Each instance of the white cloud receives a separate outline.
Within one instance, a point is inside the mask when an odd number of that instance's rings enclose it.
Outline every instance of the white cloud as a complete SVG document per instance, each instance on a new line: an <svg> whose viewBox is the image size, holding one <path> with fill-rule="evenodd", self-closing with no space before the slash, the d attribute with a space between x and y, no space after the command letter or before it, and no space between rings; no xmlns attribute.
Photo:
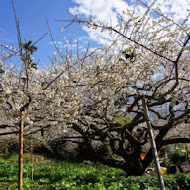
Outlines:
<svg viewBox="0 0 190 190"><path fill-rule="evenodd" d="M0 33L5 33L7 31L5 29L0 27Z"/></svg>
<svg viewBox="0 0 190 190"><path fill-rule="evenodd" d="M95 0L97 1L91 0L74 0L75 3L79 4L79 5L72 8L70 8L70 12L74 14L81 14L88 17L90 15L92 15L93 16L95 20L99 20L104 23L108 23L110 19L111 18L113 26L114 25L118 23L117 13L120 12L121 12L127 8L128 8L128 4L124 1L120 0Z"/></svg>
<svg viewBox="0 0 190 190"><path fill-rule="evenodd" d="M7 32L4 28L1 28L0 26L0 40L2 44L2 42L6 43L10 43L12 41L9 37L8 39Z"/></svg>
<svg viewBox="0 0 190 190"><path fill-rule="evenodd" d="M122 0L95 0L97 1L91 0L74 0L74 2L78 4L78 5L70 9L69 11L73 14L84 15L82 16L89 17L90 15L93 17L94 21L101 21L101 23L108 24L112 25L113 27L117 25L119 22L118 17L118 13L122 13L125 10L130 8L126 2ZM83 30L85 30L89 35L90 39L100 42L102 44L106 44L114 38L108 31L101 32L101 30L92 30L92 29L85 26L83 26Z"/></svg>
<svg viewBox="0 0 190 190"><path fill-rule="evenodd" d="M73 7L69 10L72 14L76 15L76 14L88 17L91 15L95 21L101 21L101 23L106 24L111 24L114 28L119 22L118 14L122 14L122 12L127 10L131 10L133 9L132 5L128 3L130 1L128 0L95 0L97 1L91 0L73 0L77 5ZM153 7L159 7L162 12L166 15L168 15L172 18L177 22L181 21L187 17L188 13L187 8L190 7L190 0L158 0L154 5ZM108 32L102 32L98 30L93 30L87 27L83 26L83 30L85 30L89 35L91 39L96 41L100 40L100 42L105 44L109 41L115 37ZM141 17L145 12L146 8L139 3L136 8L136 15ZM150 5L153 2L149 0L145 0L143 1L147 3Z"/></svg>
<svg viewBox="0 0 190 190"><path fill-rule="evenodd" d="M190 0L166 0L168 1L162 0L158 0L156 4L155 2L155 6L159 7L159 8L164 14L169 16L171 18L175 20L175 22L179 22L185 20L189 13L187 9L190 8ZM188 21L187 24L190 24L190 21Z"/></svg>
<svg viewBox="0 0 190 190"><path fill-rule="evenodd" d="M49 44L54 45L55 42L55 45L60 48L63 48L64 47L64 43L61 41L54 41L54 43L52 42L53 41L49 42Z"/></svg>

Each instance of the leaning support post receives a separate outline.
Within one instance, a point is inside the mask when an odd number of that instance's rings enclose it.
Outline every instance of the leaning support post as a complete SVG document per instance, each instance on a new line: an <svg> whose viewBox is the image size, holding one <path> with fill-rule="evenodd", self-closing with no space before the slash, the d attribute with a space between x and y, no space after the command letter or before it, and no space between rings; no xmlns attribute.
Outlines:
<svg viewBox="0 0 190 190"><path fill-rule="evenodd" d="M146 121L148 129L151 145L153 157L155 162L157 175L159 183L160 188L161 190L165 190L164 182L163 178L161 174L160 166L158 156L156 145L154 140L153 133L150 120L149 117L148 109L145 98L143 95L142 103L144 112L144 114Z"/></svg>

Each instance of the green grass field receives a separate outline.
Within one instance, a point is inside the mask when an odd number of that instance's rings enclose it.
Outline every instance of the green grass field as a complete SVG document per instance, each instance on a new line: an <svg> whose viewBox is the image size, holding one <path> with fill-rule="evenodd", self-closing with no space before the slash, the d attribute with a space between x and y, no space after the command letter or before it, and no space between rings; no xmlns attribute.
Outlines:
<svg viewBox="0 0 190 190"><path fill-rule="evenodd" d="M24 190L64 190L127 190L155 190L159 189L157 184L158 184L155 176L151 176L131 177L126 178L126 173L122 170L109 167L99 164L94 164L88 161L81 163L72 163L64 161L60 162L37 155L33 155L33 181L32 178L32 170L31 157L29 154L25 154L24 159L24 170L23 168L24 181L23 182ZM18 155L14 155L7 158L0 156L0 190L13 190L17 189L17 185L18 163ZM190 190L190 175L180 174L174 175L168 175L164 178L167 188L168 189L172 189L177 183L180 187L180 189L186 190Z"/></svg>

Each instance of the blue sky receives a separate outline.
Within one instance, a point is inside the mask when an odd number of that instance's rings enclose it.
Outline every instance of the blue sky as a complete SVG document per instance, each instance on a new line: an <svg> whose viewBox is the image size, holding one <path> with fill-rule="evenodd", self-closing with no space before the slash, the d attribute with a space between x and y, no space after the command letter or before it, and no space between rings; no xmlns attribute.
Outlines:
<svg viewBox="0 0 190 190"><path fill-rule="evenodd" d="M55 41L60 41L64 43L65 40L71 38L73 40L84 35L86 35L84 31L80 30L80 26L75 24L62 33L58 30L65 24L58 22L54 21L57 19L68 19L72 18L68 14L69 8L75 6L75 5L72 1L66 0L14 0L15 8L16 8L17 16L19 19L22 38L23 42L25 39L26 41L31 40L34 42L37 40L49 30L46 23L46 18L48 19ZM12 5L11 0L0 0L0 44L6 44L16 46L18 47L17 42L17 36L14 17ZM52 44L50 44L51 40L49 35L46 35L43 39L36 44L38 51L34 55L36 62L40 58L40 63L46 64L46 62L49 62L48 55L51 56L55 50Z"/></svg>
<svg viewBox="0 0 190 190"><path fill-rule="evenodd" d="M34 42L47 32L49 31L46 22L46 18L48 19L54 39L61 48L64 48L65 41L71 39L74 43L77 38L82 39L78 42L81 49L86 47L88 41L91 40L93 46L99 42L103 45L112 38L109 33L91 30L87 27L74 24L62 32L58 31L66 24L54 21L57 20L71 19L68 11L74 14L87 17L91 14L95 20L100 20L102 23L107 24L111 18L113 26L118 24L118 14L127 9L130 9L132 0L57 0L14 0L14 2L18 19L19 17L22 40L31 40ZM0 0L0 44L5 44L17 47L17 36L13 11L11 0ZM181 19L185 19L188 13L187 8L190 7L190 0L157 0L154 7L158 6L165 15L170 15L177 23ZM50 35L46 35L36 46L38 47L38 51L34 55L36 63L40 58L40 64L47 64L50 62L48 56L52 56L55 49L51 43ZM146 10L143 6L138 5L137 10L137 14L141 17ZM144 2L151 3L152 0L144 0ZM187 24L190 24L189 20Z"/></svg>

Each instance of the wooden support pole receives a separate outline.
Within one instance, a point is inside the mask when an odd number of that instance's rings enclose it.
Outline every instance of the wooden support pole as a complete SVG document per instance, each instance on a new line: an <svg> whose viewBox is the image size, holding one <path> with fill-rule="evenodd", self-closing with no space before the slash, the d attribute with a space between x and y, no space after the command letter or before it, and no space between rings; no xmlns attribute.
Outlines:
<svg viewBox="0 0 190 190"><path fill-rule="evenodd" d="M148 129L151 145L153 157L155 162L157 175L159 183L160 189L161 190L165 190L164 182L163 178L161 174L160 165L158 157L158 155L155 141L154 140L153 133L150 120L149 117L148 109L145 98L143 95L142 103L144 112L144 114L146 121Z"/></svg>
<svg viewBox="0 0 190 190"><path fill-rule="evenodd" d="M31 140L31 163L32 165L31 178L33 182L33 176L34 170L33 166L34 168L33 163L33 144Z"/></svg>
<svg viewBox="0 0 190 190"><path fill-rule="evenodd" d="M18 190L23 190L23 137L24 121L24 111L20 111L20 124L19 139L19 171L18 186Z"/></svg>

